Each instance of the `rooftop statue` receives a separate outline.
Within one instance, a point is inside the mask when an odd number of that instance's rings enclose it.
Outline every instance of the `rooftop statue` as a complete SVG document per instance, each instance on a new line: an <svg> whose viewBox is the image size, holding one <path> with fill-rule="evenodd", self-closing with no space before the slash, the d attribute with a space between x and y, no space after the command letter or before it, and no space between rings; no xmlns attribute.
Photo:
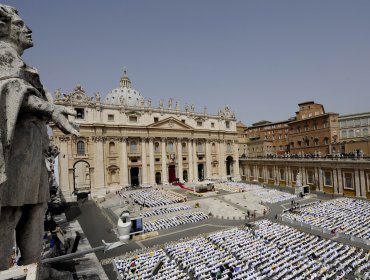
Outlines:
<svg viewBox="0 0 370 280"><path fill-rule="evenodd" d="M16 241L21 253L20 264L27 264L39 262L42 246L43 220L49 193L46 160L49 144L46 123L50 121L54 122L63 132L78 135L78 129L76 125L68 121L67 115L75 115L74 111L62 106L54 105L50 94L46 92L40 80L37 70L25 64L21 57L25 49L33 46L31 31L19 16L15 8L0 4L0 127L0 204L1 208L0 217L0 271L8 268L14 242L14 230L16 230Z"/></svg>

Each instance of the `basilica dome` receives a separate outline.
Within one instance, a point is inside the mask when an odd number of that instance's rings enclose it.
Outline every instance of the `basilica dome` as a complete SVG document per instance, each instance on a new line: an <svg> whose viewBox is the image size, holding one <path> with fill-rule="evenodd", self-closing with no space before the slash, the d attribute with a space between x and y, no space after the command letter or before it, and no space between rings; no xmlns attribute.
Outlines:
<svg viewBox="0 0 370 280"><path fill-rule="evenodd" d="M144 99L142 95L136 90L132 88L131 87L131 82L127 74L127 70L124 70L124 73L120 81L120 87L114 89L109 93L108 94L105 99L105 103L111 105L119 105L136 106L136 107L141 105L144 101Z"/></svg>

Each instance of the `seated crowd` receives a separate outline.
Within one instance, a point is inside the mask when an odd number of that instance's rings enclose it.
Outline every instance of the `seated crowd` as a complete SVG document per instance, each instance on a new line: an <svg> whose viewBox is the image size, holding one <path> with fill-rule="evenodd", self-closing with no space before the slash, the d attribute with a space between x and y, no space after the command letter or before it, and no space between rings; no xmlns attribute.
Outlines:
<svg viewBox="0 0 370 280"><path fill-rule="evenodd" d="M296 199L297 197L297 195L283 192L273 189L263 189L258 192L254 193L261 198L262 202L267 203L277 203L288 200Z"/></svg>
<svg viewBox="0 0 370 280"><path fill-rule="evenodd" d="M181 225L197 222L209 218L208 215L207 215L202 212L192 212L194 213L189 213L181 214L165 218L163 218L153 221L145 221L144 224L144 232L147 232L160 230L178 226Z"/></svg>
<svg viewBox="0 0 370 280"><path fill-rule="evenodd" d="M162 215L174 212L187 210L191 209L191 206L189 205L181 205L183 206L167 207L161 208L149 211L141 215L144 217L149 217L153 216Z"/></svg>
<svg viewBox="0 0 370 280"><path fill-rule="evenodd" d="M162 190L149 188L144 190L137 190L125 192L120 192L121 197L130 198L136 203L142 206L149 207L154 207L163 206L176 203L183 202L187 201L187 196L168 190Z"/></svg>
<svg viewBox="0 0 370 280"><path fill-rule="evenodd" d="M302 232L292 228L265 220L258 221L255 228L236 228L210 234L207 238L201 237L166 245L164 251L170 259L165 262L168 266L163 265L158 274L151 278L147 263L136 263L134 272L130 272L130 260L114 260L122 279L136 279L135 274L146 275L142 279L150 278L155 280L159 273L168 275L168 279L185 279L189 276L193 279L270 279L321 279L343 279L353 272L361 279L369 279L370 253L363 250ZM162 249L150 254L155 255L164 254ZM137 256L137 258L148 258L147 254ZM171 278L176 274L178 278ZM183 270L184 274L178 272Z"/></svg>
<svg viewBox="0 0 370 280"><path fill-rule="evenodd" d="M305 223L314 226L330 230L332 233L341 232L348 235L353 236L367 240L370 240L370 202L368 201L348 198L340 198L337 199L311 205L306 207L300 208L300 211L288 213L284 213L283 216L291 220Z"/></svg>
<svg viewBox="0 0 370 280"><path fill-rule="evenodd" d="M262 187L256 184L251 184L239 182L221 182L215 184L215 188L216 190L219 189L224 190L230 192L242 192L249 191L258 190L262 189Z"/></svg>

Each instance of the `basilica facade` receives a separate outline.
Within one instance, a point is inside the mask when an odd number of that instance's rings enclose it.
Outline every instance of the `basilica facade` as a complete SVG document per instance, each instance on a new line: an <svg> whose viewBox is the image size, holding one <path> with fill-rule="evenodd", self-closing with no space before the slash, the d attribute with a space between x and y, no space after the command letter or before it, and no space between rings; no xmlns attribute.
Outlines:
<svg viewBox="0 0 370 280"><path fill-rule="evenodd" d="M55 104L62 105L72 108L76 111L76 117L69 117L80 125L80 137L64 135L55 125L51 124L54 144L59 147L60 153L58 162L59 182L61 190L66 196L74 192L88 191L96 195L103 195L108 191L131 185L165 185L177 180L189 182L195 182L207 179L228 179L239 180L239 152L237 126L235 115L227 105L215 115L208 114L206 106L198 113L193 105L181 109L179 103L169 99L165 105L162 99L157 106L153 106L150 98L146 99L136 90L132 88L131 82L125 70L118 88L112 90L103 101L97 92L93 98L87 94L81 86L77 85L71 93L61 94L59 90L55 92Z"/></svg>

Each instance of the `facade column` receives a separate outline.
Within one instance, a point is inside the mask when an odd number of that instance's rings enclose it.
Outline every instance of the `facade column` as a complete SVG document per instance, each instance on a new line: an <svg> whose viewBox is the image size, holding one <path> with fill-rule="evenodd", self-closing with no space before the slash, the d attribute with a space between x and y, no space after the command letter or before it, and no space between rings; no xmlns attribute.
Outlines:
<svg viewBox="0 0 370 280"><path fill-rule="evenodd" d="M182 151L182 139L180 138L178 138L177 145L177 154L178 172L177 176L179 179L181 183L183 180L183 172Z"/></svg>
<svg viewBox="0 0 370 280"><path fill-rule="evenodd" d="M167 167L167 159L166 142L166 138L161 138L161 151L162 169L162 174L161 178L162 180L162 184L168 184Z"/></svg>
<svg viewBox="0 0 370 280"><path fill-rule="evenodd" d="M233 152L235 161L234 170L234 181L240 181L240 177L239 162L239 156L238 145L235 141L234 143L233 146Z"/></svg>
<svg viewBox="0 0 370 280"><path fill-rule="evenodd" d="M337 170L335 169L333 169L333 182L334 194L338 194L338 181Z"/></svg>
<svg viewBox="0 0 370 280"><path fill-rule="evenodd" d="M323 184L324 186L323 179L323 172L321 168L320 167L318 171L319 175L319 191L323 192Z"/></svg>
<svg viewBox="0 0 370 280"><path fill-rule="evenodd" d="M306 175L306 171L304 167L301 168L302 172L302 186L306 186L307 184Z"/></svg>
<svg viewBox="0 0 370 280"><path fill-rule="evenodd" d="M142 138L141 141L141 148L142 156L141 160L142 166L142 173L141 171L142 179L142 184L146 184L148 183L147 168L147 164L146 147L146 138Z"/></svg>
<svg viewBox="0 0 370 280"><path fill-rule="evenodd" d="M105 178L104 157L104 148L103 144L104 138L100 136L96 136L95 139L95 168L94 172L95 176L95 188L104 188L105 186Z"/></svg>
<svg viewBox="0 0 370 280"><path fill-rule="evenodd" d="M273 171L274 181L274 185L279 185L279 179L278 168L277 166L273 166Z"/></svg>
<svg viewBox="0 0 370 280"><path fill-rule="evenodd" d="M361 196L362 198L366 198L367 197L366 194L367 194L366 185L365 173L363 169L360 170L360 175L361 191Z"/></svg>
<svg viewBox="0 0 370 280"><path fill-rule="evenodd" d="M343 185L342 172L340 168L337 169L338 184L339 190L339 194L343 195Z"/></svg>
<svg viewBox="0 0 370 280"><path fill-rule="evenodd" d="M193 172L194 176L193 181L196 182L198 181L198 173L197 156L197 145L196 140L193 140Z"/></svg>
<svg viewBox="0 0 370 280"><path fill-rule="evenodd" d="M285 167L285 174L286 186L291 186L291 176L290 167Z"/></svg>
<svg viewBox="0 0 370 280"><path fill-rule="evenodd" d="M59 162L58 166L59 178L59 186L62 192L66 192L66 194L71 194L73 191L73 183L71 186L70 184L68 179L69 178L63 175L69 173L68 168L68 154L69 156L68 149L68 143L67 141L71 138L64 136L59 137L60 143L60 152L58 158Z"/></svg>
<svg viewBox="0 0 370 280"><path fill-rule="evenodd" d="M211 142L208 138L206 141L206 179L210 179L212 176L211 172L212 168L211 163Z"/></svg>
<svg viewBox="0 0 370 280"><path fill-rule="evenodd" d="M149 174L150 181L149 181L151 185L154 185L155 183L155 174L154 157L154 140L153 138L149 138L149 168L150 176Z"/></svg>
<svg viewBox="0 0 370 280"><path fill-rule="evenodd" d="M191 182L193 181L193 160L192 143L192 139L189 139L188 144L187 142L188 148L188 181Z"/></svg>
<svg viewBox="0 0 370 280"><path fill-rule="evenodd" d="M221 145L222 145L223 140L220 139L218 142L218 155L219 167L218 165L219 172L218 170L219 175L219 179L224 179L223 174L223 170L222 166L224 162L223 161L223 154Z"/></svg>
<svg viewBox="0 0 370 280"><path fill-rule="evenodd" d="M355 179L354 177L355 181L354 179L355 183L356 197L361 197L360 190L360 185L359 172L357 168L355 171Z"/></svg>
<svg viewBox="0 0 370 280"><path fill-rule="evenodd" d="M122 137L121 140L121 160L120 179L121 185L126 186L128 186L129 185L128 180L128 167L127 148L127 139L126 137Z"/></svg>
<svg viewBox="0 0 370 280"><path fill-rule="evenodd" d="M319 190L319 173L318 168L315 167L314 172L314 179L315 189L318 190Z"/></svg>

